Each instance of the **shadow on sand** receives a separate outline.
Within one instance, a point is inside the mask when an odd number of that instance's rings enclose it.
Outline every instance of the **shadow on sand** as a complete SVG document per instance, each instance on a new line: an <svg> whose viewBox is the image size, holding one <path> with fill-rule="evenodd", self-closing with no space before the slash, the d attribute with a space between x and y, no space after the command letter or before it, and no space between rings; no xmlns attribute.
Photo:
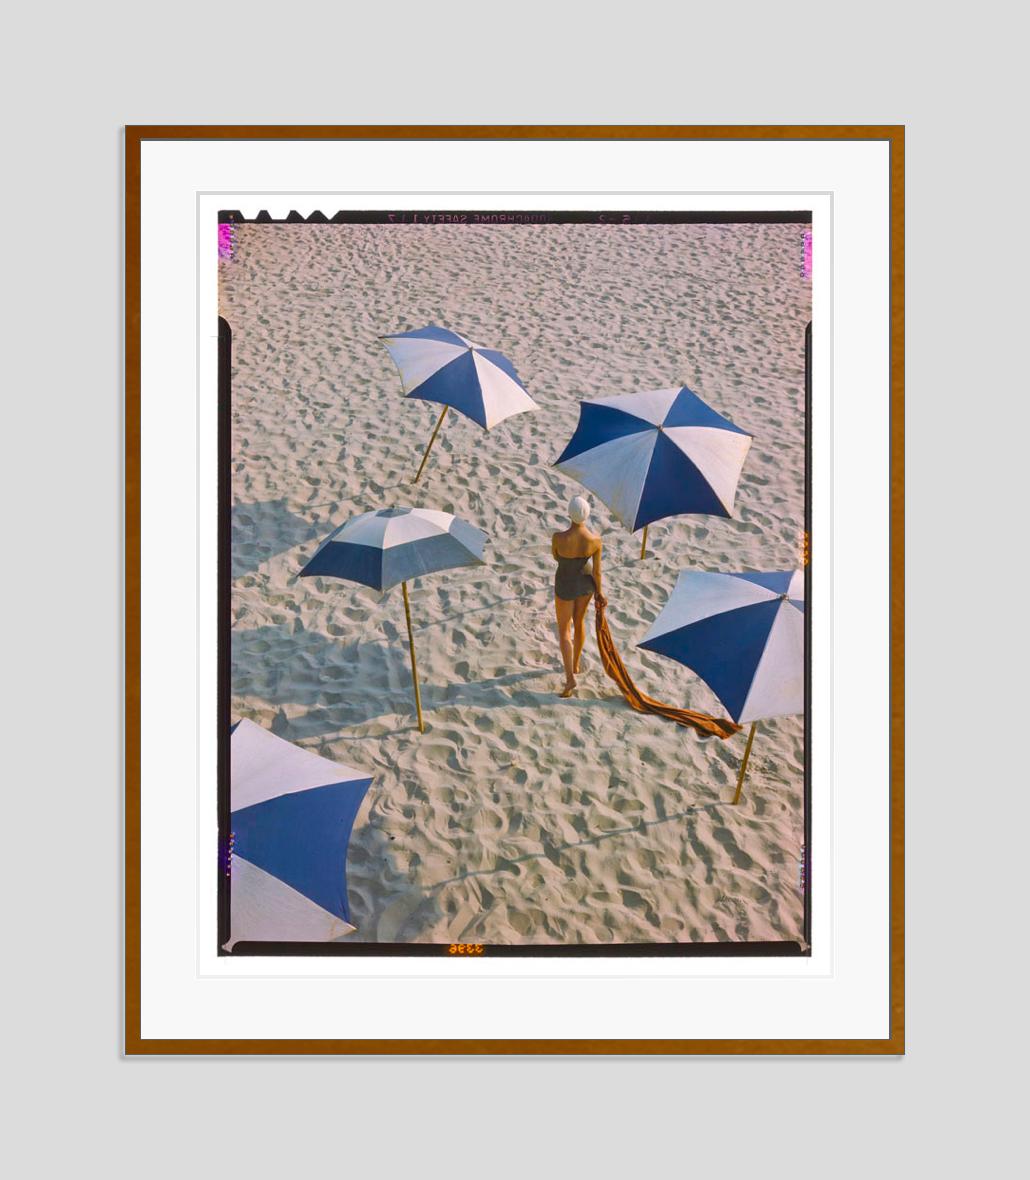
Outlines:
<svg viewBox="0 0 1030 1180"><path fill-rule="evenodd" d="M262 563L296 546L315 539L319 532L315 526L290 510L285 499L271 501L235 504L232 511L231 536L231 575L234 579L246 574L256 572Z"/></svg>
<svg viewBox="0 0 1030 1180"><path fill-rule="evenodd" d="M696 822L701 813L716 813L730 805L728 800L701 803L617 829L585 835L582 840L558 844L544 840L541 850L508 859L500 856L492 868L463 872L422 887L416 885L386 898L375 896L377 890L360 885L351 888L352 913L363 941L412 942L455 915L448 915L441 900L447 886L475 881L475 892L484 908L492 903L492 895L487 887L490 878L506 873L521 877L525 865L546 859L571 877L575 871L570 864L561 865L562 854L619 837L645 836L648 830L669 823L683 823L692 849L705 868L707 883L713 883L717 868L713 851L697 839ZM374 875L389 874L396 884L406 876L393 868L392 844L380 829L370 822L352 840L348 863L360 866L365 877L373 869ZM737 845L728 828L721 826L715 829L715 837L738 869L746 872L754 863ZM461 921L448 932L448 938L461 939ZM466 915L471 922L481 911L475 908ZM658 926L657 914L647 920Z"/></svg>
<svg viewBox="0 0 1030 1180"><path fill-rule="evenodd" d="M407 645L403 640L342 644L317 632L304 630L295 623L232 631L232 681L235 694L258 697L272 705L305 712L287 719L282 712L272 728L278 735L293 740L323 736L393 715L412 718L391 733L414 726L414 710ZM465 706L477 711L511 707L533 709L545 706L613 711L626 708L621 696L560 699L556 689L542 692L525 687L527 683L545 677L558 684L561 671L557 667L526 669L475 682L456 680L448 684L434 684L420 674L423 711L430 726L434 710Z"/></svg>

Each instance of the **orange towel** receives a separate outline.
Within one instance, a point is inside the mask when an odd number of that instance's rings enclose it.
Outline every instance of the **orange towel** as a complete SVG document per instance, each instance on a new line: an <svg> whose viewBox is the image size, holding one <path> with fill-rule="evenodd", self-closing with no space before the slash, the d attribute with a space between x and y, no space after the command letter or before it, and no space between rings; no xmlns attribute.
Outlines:
<svg viewBox="0 0 1030 1180"><path fill-rule="evenodd" d="M676 708L656 701L642 693L633 683L615 647L609 630L601 600L595 595L595 622L597 643L605 672L617 685L631 707L638 711L655 714L674 721L680 725L692 727L703 735L725 738L740 731L740 726L727 719L720 719L690 710Z"/></svg>

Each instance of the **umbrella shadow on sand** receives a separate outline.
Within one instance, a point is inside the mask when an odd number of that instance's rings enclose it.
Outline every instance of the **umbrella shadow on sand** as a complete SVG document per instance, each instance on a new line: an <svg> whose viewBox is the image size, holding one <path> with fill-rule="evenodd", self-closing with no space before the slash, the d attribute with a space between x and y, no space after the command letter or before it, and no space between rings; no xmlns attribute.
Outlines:
<svg viewBox="0 0 1030 1180"><path fill-rule="evenodd" d="M251 503L237 503L232 510L231 535L231 575L234 579L257 570L267 560L315 538L318 534L318 527L290 510L285 499Z"/></svg>
<svg viewBox="0 0 1030 1180"><path fill-rule="evenodd" d="M281 709L271 728L279 736L292 740L323 736L397 714L404 720L392 733L415 727L407 647L400 641L337 643L318 632L300 629L294 623L232 631L232 681L234 694L256 697ZM534 709L544 706L614 710L625 707L621 696L560 699L556 691L534 691L526 683L547 677L557 682L561 672L556 668L530 668L478 681L459 680L446 684L422 683L422 706L431 724L433 711L461 706L477 710L512 707Z"/></svg>
<svg viewBox="0 0 1030 1180"><path fill-rule="evenodd" d="M382 642L339 643L292 623L232 631L232 682L234 694L255 697L292 712L303 708L303 713L288 719L281 711L272 731L291 740L323 735L368 722L384 714L404 712L412 708L407 653L401 646Z"/></svg>

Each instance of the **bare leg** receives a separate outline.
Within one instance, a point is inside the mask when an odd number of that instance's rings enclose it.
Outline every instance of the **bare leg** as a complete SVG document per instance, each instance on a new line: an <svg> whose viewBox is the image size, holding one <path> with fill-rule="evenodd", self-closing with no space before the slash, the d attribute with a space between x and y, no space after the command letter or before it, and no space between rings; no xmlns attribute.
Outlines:
<svg viewBox="0 0 1030 1180"><path fill-rule="evenodd" d="M573 673L578 673L580 669L580 660L585 640L585 618L591 599L593 595L585 595L574 600L573 607L573 623L574 627L573 650Z"/></svg>
<svg viewBox="0 0 1030 1180"><path fill-rule="evenodd" d="M555 605L558 635L565 674L565 684L562 696L569 696L576 687L576 683L574 671L573 628L573 609L576 602L563 600L555 597Z"/></svg>

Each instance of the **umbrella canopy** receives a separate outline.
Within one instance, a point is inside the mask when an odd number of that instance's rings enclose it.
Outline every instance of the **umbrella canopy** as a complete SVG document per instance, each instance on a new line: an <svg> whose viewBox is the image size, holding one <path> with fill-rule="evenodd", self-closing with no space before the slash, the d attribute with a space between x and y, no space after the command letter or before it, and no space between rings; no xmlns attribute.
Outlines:
<svg viewBox="0 0 1030 1180"><path fill-rule="evenodd" d="M230 743L230 801L232 838L229 948L238 941L328 941L354 931L347 896L345 864L353 823L372 778L367 774L301 749L246 719L233 727Z"/></svg>
<svg viewBox="0 0 1030 1180"><path fill-rule="evenodd" d="M407 396L451 406L488 430L513 415L536 408L511 363L501 352L475 344L455 332L433 325L421 329L379 337L399 370L404 391Z"/></svg>
<svg viewBox="0 0 1030 1180"><path fill-rule="evenodd" d="M737 723L802 712L804 708L804 573L800 569L792 571L724 574L692 571L682 571L667 603L639 647L662 654L690 667L707 682Z"/></svg>
<svg viewBox="0 0 1030 1180"><path fill-rule="evenodd" d="M580 418L574 434L554 466L593 491L632 532L669 516L696 513L731 516L740 472L753 437L715 411L685 386L580 402Z"/></svg>
<svg viewBox="0 0 1030 1180"><path fill-rule="evenodd" d="M360 583L380 591L419 576L447 569L482 563L487 534L449 513L430 509L399 507L364 513L347 522L330 534L302 570L300 576L334 577Z"/></svg>

